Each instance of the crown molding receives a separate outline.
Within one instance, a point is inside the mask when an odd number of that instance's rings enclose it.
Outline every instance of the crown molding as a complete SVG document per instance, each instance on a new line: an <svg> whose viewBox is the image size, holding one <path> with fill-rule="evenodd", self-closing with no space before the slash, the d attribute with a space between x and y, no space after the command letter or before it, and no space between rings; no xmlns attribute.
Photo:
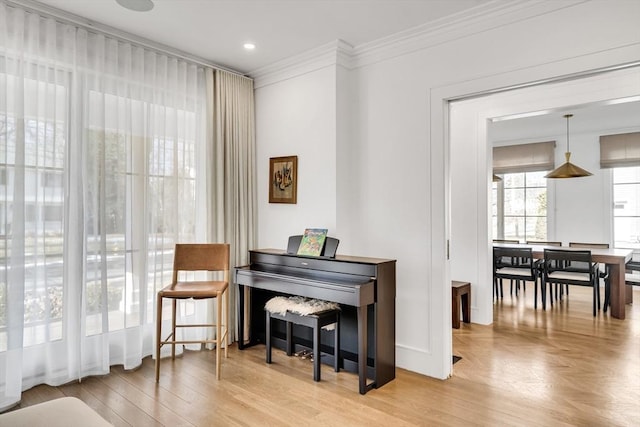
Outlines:
<svg viewBox="0 0 640 427"><path fill-rule="evenodd" d="M476 34L502 26L507 25L587 2L593 0L511 0L507 2L500 0L494 0L476 7L374 41L354 47L341 40L325 44L317 48L252 71L248 75L254 78L255 89L257 88L301 75L329 66L337 65L350 69L358 68Z"/></svg>
<svg viewBox="0 0 640 427"><path fill-rule="evenodd" d="M324 68L338 65L351 68L352 51L353 47L347 43L341 40L337 40L297 55L293 56L264 67L260 68L248 73L254 80L254 88L258 88L305 74Z"/></svg>
<svg viewBox="0 0 640 427"><path fill-rule="evenodd" d="M361 67L435 46L507 25L522 21L587 2L592 0L558 0L554 1L538 0L513 0L506 2L498 0L489 2L453 15L412 28L372 42L356 46L353 50L353 58L351 62L353 68Z"/></svg>

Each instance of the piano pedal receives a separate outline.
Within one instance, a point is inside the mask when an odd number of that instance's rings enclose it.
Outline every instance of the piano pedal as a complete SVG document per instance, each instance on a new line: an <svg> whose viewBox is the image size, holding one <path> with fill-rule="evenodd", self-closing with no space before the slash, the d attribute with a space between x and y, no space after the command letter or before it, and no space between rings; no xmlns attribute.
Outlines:
<svg viewBox="0 0 640 427"><path fill-rule="evenodd" d="M304 350L299 351L294 354L296 357L300 357L303 359L304 359L310 355L312 353L308 350L306 349L302 349Z"/></svg>

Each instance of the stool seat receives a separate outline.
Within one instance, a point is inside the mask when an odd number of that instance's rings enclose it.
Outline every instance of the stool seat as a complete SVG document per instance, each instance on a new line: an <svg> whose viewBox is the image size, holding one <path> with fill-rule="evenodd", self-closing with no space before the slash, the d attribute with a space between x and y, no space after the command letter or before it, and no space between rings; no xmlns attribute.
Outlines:
<svg viewBox="0 0 640 427"><path fill-rule="evenodd" d="M451 282L452 290L452 324L453 328L460 329L460 307L462 304L462 315L464 323L470 323L470 309L471 287L469 282L453 281Z"/></svg>
<svg viewBox="0 0 640 427"><path fill-rule="evenodd" d="M340 310L337 304L319 300L305 299L301 297L274 297L265 304L266 320L265 334L266 338L266 363L270 364L272 360L271 319L275 318L286 322L286 353L290 357L293 353L292 325L295 324L313 328L313 353L314 381L320 381L320 343L321 329L334 325L334 370L339 373L339 356L340 352L339 339L339 330ZM310 312L315 309L321 311Z"/></svg>

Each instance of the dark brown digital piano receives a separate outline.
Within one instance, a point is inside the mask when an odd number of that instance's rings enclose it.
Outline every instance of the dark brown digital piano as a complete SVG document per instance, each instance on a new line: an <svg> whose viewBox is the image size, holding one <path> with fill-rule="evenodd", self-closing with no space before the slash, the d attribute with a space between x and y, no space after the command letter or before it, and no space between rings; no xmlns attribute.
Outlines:
<svg viewBox="0 0 640 427"><path fill-rule="evenodd" d="M299 256L273 249L250 250L250 265L235 268L234 280L239 286L239 309L238 313L239 331L245 331L245 287L248 287L250 320L248 341L244 339L239 340L239 349L264 341L264 302L275 294L285 294L316 298L339 303L342 309L340 325L340 352L344 370L357 372L359 376L359 393L364 394L372 388L378 388L395 378L395 260L347 256L337 256L333 258ZM294 331L294 338L304 342L304 336L296 338Z"/></svg>

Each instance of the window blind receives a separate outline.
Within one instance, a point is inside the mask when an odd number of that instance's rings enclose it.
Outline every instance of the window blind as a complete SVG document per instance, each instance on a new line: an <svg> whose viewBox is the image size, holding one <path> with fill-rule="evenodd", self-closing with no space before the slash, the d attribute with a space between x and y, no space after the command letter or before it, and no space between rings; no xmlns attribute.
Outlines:
<svg viewBox="0 0 640 427"><path fill-rule="evenodd" d="M497 174L525 172L542 171L555 169L554 158L555 141L542 142L504 146L493 148L493 172Z"/></svg>
<svg viewBox="0 0 640 427"><path fill-rule="evenodd" d="M600 164L601 168L608 168L640 165L640 132L634 132L630 133L618 134L600 136Z"/></svg>

